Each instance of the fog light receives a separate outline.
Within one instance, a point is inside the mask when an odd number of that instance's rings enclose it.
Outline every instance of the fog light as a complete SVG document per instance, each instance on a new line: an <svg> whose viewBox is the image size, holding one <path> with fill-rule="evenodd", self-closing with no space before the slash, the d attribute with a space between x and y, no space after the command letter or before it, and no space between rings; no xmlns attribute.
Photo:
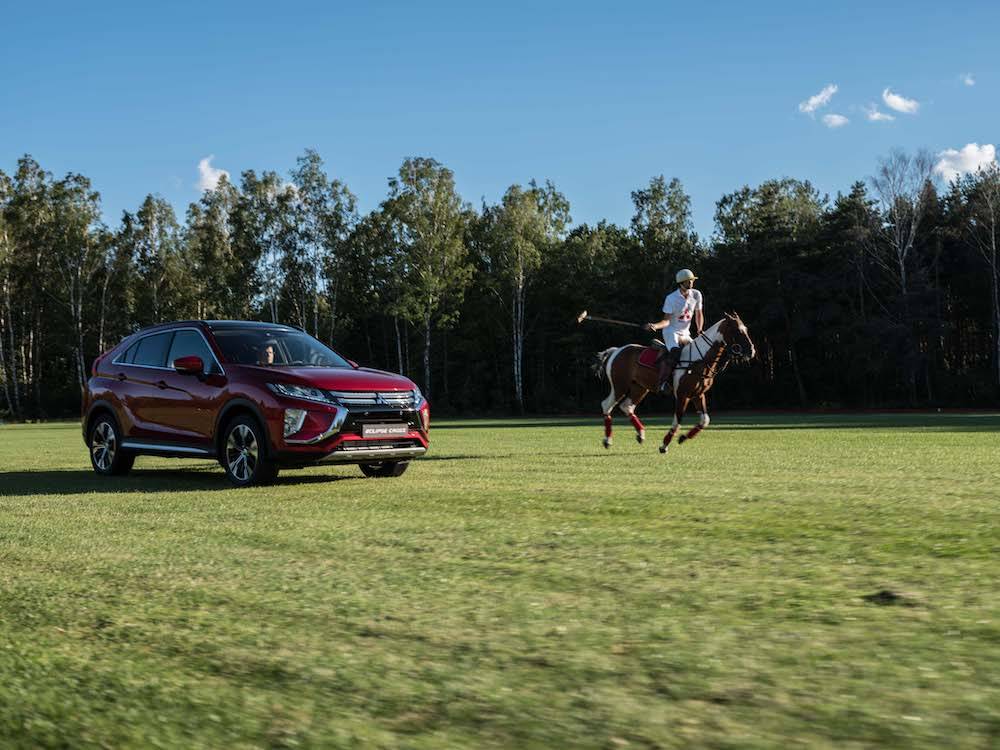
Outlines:
<svg viewBox="0 0 1000 750"><path fill-rule="evenodd" d="M286 409L284 413L284 435L286 438L293 435L301 430L308 411L299 409Z"/></svg>

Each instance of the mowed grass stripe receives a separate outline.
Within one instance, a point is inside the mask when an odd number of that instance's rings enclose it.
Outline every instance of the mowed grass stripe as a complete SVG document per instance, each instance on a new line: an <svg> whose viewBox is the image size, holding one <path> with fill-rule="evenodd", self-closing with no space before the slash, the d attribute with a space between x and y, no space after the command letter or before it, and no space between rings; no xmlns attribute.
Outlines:
<svg viewBox="0 0 1000 750"><path fill-rule="evenodd" d="M365 480L355 466L284 472L275 487L233 491L212 463L140 458L132 475L111 481L93 476L75 423L0 427L0 745L16 747L358 747L769 747L791 737L809 746L988 747L1000 733L1000 583L995 415L897 415L717 415L708 431L664 457L655 452L667 420L651 420L647 445L637 446L626 422L618 425L613 449L600 448L600 420L515 419L443 422L432 429L432 452L398 480Z"/></svg>

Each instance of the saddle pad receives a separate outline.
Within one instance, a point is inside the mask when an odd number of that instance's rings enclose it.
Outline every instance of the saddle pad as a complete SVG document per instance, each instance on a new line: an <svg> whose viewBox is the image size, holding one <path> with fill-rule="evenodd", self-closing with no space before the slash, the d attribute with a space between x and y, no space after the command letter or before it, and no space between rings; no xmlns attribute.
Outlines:
<svg viewBox="0 0 1000 750"><path fill-rule="evenodd" d="M640 366L655 369L658 367L657 360L663 349L659 347L644 347L639 356L638 362Z"/></svg>

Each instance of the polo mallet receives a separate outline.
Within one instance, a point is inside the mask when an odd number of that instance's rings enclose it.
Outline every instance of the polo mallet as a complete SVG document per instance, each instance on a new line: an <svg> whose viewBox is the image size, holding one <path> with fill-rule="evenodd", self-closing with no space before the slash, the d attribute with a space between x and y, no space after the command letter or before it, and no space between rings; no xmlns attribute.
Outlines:
<svg viewBox="0 0 1000 750"><path fill-rule="evenodd" d="M629 327L644 328L646 327L642 324L597 316L591 315L585 310L578 315L576 321L578 325L585 321L589 321L600 322Z"/></svg>

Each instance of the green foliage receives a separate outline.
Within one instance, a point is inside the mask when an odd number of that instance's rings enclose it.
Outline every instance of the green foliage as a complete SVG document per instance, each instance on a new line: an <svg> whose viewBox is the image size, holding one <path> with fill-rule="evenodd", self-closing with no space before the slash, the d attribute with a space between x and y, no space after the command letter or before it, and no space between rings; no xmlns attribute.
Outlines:
<svg viewBox="0 0 1000 750"><path fill-rule="evenodd" d="M389 198L383 203L382 211L389 221L398 249L398 263L393 271L400 276L399 293L390 312L416 325L421 325L424 331L423 386L425 393L431 394L430 356L432 323L445 327L454 323L472 272L464 237L472 209L463 204L455 189L453 173L431 158L412 158L404 161L397 177L389 179Z"/></svg>
<svg viewBox="0 0 1000 750"><path fill-rule="evenodd" d="M348 186L327 171L317 152L306 150L289 173L247 170L235 185L224 178L189 207L182 226L162 198L150 195L112 227L100 222L99 196L80 174L57 179L27 156L10 176L0 173L0 414L21 420L76 412L80 381L93 358L139 327L167 319L240 317L298 324L360 362L412 375L434 398L435 410L474 413L592 411L604 394L588 370L595 350L653 338L638 331L574 322L581 311L641 323L656 319L678 268L693 268L700 277L709 325L733 309L748 323L761 356L746 375L712 391L713 403L729 407L991 405L1000 393L1000 270L996 251L999 203L996 170L969 175L939 194L927 180L927 155L893 154L881 161L870 187L860 182L830 200L806 181L784 178L741 188L719 198L714 237L698 238L692 229L690 199L679 180L657 176L631 194L635 212L629 225L572 225L569 202L551 181L512 185L497 204L474 210L459 197L452 172L431 158L408 158L389 182L387 198L373 211L361 217Z"/></svg>
<svg viewBox="0 0 1000 750"><path fill-rule="evenodd" d="M389 180L389 196L381 209L389 221L398 247L399 263L395 271L402 279L401 293L396 312L414 324L428 324L432 318L445 325L454 321L472 272L464 242L464 234L470 211L462 202L455 189L453 173L431 158L413 158L405 160L396 177Z"/></svg>

